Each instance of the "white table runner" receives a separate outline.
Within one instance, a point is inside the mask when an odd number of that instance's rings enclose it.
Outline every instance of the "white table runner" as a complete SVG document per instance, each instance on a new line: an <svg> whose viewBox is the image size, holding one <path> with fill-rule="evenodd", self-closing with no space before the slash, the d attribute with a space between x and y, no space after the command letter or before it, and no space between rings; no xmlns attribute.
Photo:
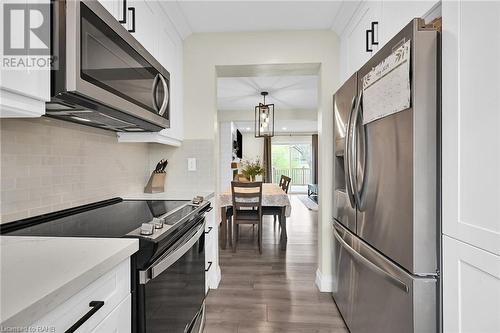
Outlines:
<svg viewBox="0 0 500 333"><path fill-rule="evenodd" d="M272 206L281 207L285 206L285 216L289 217L291 213L291 204L288 195L276 184L266 183L262 183L262 206L265 207ZM231 188L227 188L224 192L220 194L220 206L223 207L232 206L232 197ZM252 189L241 188L240 191L243 192L246 190L252 193Z"/></svg>

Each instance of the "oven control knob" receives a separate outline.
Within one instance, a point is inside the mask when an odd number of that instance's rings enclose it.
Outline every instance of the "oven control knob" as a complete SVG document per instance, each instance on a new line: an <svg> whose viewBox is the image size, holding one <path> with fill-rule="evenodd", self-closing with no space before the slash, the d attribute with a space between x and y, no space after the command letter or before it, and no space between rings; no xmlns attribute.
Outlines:
<svg viewBox="0 0 500 333"><path fill-rule="evenodd" d="M162 229L163 227L163 220L160 218L153 218L152 224L153 224L155 229Z"/></svg>
<svg viewBox="0 0 500 333"><path fill-rule="evenodd" d="M150 223L143 223L140 228L140 234L143 235L152 235L154 231L154 225Z"/></svg>

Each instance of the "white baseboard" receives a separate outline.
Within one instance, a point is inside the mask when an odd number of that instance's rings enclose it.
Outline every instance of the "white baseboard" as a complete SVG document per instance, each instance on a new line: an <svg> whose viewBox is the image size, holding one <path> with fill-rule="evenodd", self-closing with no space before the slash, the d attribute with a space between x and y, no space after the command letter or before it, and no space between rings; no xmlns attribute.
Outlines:
<svg viewBox="0 0 500 333"><path fill-rule="evenodd" d="M333 283L333 279L331 275L322 274L318 267L316 273L315 284L316 284L320 292L331 292L332 290Z"/></svg>

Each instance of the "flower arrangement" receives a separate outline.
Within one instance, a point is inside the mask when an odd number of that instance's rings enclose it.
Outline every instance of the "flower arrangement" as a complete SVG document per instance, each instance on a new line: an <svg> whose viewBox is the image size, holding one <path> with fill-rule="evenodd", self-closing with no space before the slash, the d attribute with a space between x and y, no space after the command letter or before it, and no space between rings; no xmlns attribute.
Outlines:
<svg viewBox="0 0 500 333"><path fill-rule="evenodd" d="M264 170L261 164L260 158L258 157L257 159L253 160L242 160L241 165L242 163L242 174L246 177L252 181L255 181L255 177L258 175L262 175L264 172Z"/></svg>

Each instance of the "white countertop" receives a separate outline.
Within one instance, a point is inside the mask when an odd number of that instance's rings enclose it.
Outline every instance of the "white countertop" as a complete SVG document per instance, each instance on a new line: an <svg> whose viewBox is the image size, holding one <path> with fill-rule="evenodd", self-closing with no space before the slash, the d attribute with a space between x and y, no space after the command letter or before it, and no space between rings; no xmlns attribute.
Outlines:
<svg viewBox="0 0 500 333"><path fill-rule="evenodd" d="M139 193L127 195L122 197L123 199L132 200L190 200L197 196L203 196L205 200L209 200L214 197L214 191L191 191L168 191L161 193L156 193L152 194L146 193Z"/></svg>
<svg viewBox="0 0 500 333"><path fill-rule="evenodd" d="M46 314L137 251L139 246L138 239L79 238L50 237L0 236L1 263L0 282L0 320L2 326L20 326L29 325Z"/></svg>

